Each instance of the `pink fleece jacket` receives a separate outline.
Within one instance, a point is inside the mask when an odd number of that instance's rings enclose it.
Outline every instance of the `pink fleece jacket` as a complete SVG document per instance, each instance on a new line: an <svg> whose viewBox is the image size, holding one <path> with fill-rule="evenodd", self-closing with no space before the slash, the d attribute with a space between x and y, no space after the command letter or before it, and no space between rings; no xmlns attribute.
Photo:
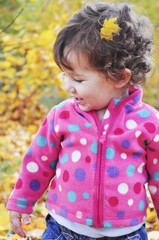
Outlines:
<svg viewBox="0 0 159 240"><path fill-rule="evenodd" d="M48 187L51 179L53 179L47 196L46 207L55 213L76 222L90 226L99 227L116 227L137 225L145 219L148 204L144 184L148 182L149 187L156 210L159 216L159 112L152 107L142 102L142 88L137 89L130 87L130 94L125 100L112 99L107 109L102 124L99 120L95 111L87 112L82 112L77 104L71 99L66 100L53 108L48 114L25 155L23 160L21 172L7 205L7 209L21 212L32 213L36 201L41 197Z"/></svg>

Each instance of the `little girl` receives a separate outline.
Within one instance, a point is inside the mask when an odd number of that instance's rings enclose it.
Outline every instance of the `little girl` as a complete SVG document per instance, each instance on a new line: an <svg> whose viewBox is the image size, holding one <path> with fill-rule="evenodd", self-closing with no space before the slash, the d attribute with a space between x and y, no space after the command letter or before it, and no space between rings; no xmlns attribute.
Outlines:
<svg viewBox="0 0 159 240"><path fill-rule="evenodd" d="M159 214L159 112L152 107L142 102L142 90L139 85L143 84L152 69L151 57L153 45L152 36L152 26L146 16L137 17L129 4L113 4L105 2L84 5L82 9L73 16L58 35L54 47L54 59L65 75L64 83L65 89L70 93L71 98L53 107L45 119L24 157L20 174L7 206L10 211L10 219L13 230L22 237L26 236L21 225L21 218L25 224L29 224L29 214L33 212L33 208L37 200L41 197L48 187L52 179L50 190L47 195L46 206L49 212L46 218L47 227L42 236L42 240L56 239L60 240L67 239L118 239L123 240L127 239L146 240L147 236L145 226L146 211L148 204L145 188L147 182L158 216Z"/></svg>

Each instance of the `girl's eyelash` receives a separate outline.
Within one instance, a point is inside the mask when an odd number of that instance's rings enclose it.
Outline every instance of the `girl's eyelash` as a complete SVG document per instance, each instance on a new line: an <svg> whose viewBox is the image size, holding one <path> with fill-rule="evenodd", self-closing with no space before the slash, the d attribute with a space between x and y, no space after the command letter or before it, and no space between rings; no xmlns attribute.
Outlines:
<svg viewBox="0 0 159 240"><path fill-rule="evenodd" d="M79 80L74 78L73 80L80 83L84 80Z"/></svg>

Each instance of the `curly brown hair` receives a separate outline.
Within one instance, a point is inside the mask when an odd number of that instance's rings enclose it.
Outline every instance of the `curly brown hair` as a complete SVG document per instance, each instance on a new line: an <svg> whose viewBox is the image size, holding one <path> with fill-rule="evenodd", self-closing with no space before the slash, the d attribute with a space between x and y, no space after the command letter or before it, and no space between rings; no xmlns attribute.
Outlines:
<svg viewBox="0 0 159 240"><path fill-rule="evenodd" d="M134 11L132 5L125 3L112 4L107 2L101 2L99 3L90 3L86 5L72 17L70 19L67 24L59 33L55 42L53 52L55 61L59 67L64 66L71 69L70 63L67 62L67 59L64 59L64 50L67 45L71 51L74 50L77 54L82 51L87 54L90 65L98 71L104 73L108 77L115 81L119 81L118 76L122 69L128 68L131 72L130 84L144 84L147 78L148 73L150 73L153 68L151 55L153 50L153 28L148 16L138 16ZM115 18L116 16L117 18L116 24L122 29L116 34L114 34L112 41L100 38L100 30L105 19Z"/></svg>

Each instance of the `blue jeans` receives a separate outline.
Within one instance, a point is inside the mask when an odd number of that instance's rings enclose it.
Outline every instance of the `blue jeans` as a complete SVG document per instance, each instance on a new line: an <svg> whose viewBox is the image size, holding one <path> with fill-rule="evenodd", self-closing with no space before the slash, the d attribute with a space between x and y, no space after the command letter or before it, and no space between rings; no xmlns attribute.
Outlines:
<svg viewBox="0 0 159 240"><path fill-rule="evenodd" d="M138 230L130 234L118 237L107 237L97 238L93 238L78 234L74 232L59 224L48 214L46 218L47 227L42 236L42 240L74 240L72 239L81 240L121 240L148 240L147 234L144 226L143 226Z"/></svg>

